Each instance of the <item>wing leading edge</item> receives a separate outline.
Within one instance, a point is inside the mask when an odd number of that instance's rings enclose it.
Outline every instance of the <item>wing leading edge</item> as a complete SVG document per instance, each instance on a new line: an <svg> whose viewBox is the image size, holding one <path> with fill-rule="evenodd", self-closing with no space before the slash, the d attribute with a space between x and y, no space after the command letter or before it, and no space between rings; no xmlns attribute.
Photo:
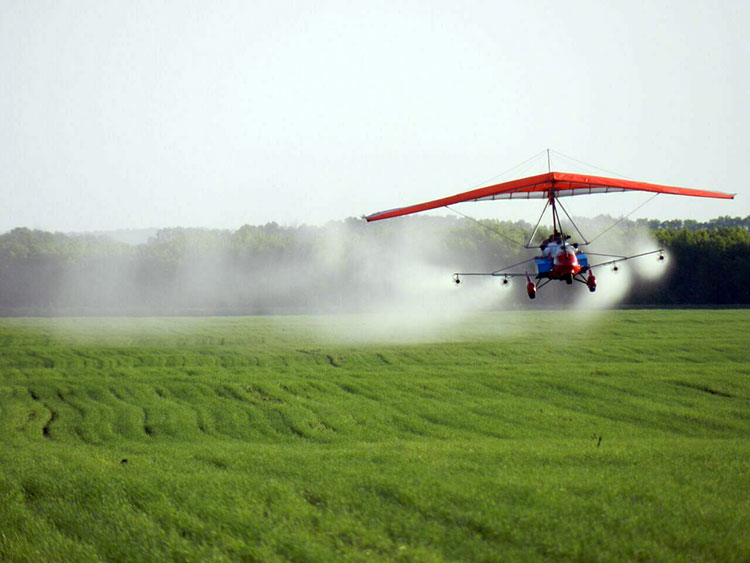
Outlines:
<svg viewBox="0 0 750 563"><path fill-rule="evenodd" d="M406 215L468 201L479 201L501 199L547 199L552 196L557 197L615 192L640 191L698 197L733 199L735 194L662 185L634 181L562 172L550 172L543 174L501 183L414 205L375 213L364 217L369 222Z"/></svg>

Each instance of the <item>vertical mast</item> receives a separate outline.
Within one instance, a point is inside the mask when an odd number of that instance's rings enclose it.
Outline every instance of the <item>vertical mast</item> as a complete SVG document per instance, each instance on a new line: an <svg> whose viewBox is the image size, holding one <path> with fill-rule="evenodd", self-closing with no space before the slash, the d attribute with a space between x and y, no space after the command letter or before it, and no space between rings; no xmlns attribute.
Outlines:
<svg viewBox="0 0 750 563"><path fill-rule="evenodd" d="M550 189L549 198L549 204L551 205L553 220L553 234L557 234L562 231L558 231L558 227L561 227L559 219L556 208L556 197L554 192L555 186L554 180L552 180ZM551 173L550 148L546 149L547 155L548 173Z"/></svg>
<svg viewBox="0 0 750 563"><path fill-rule="evenodd" d="M550 192L550 198L549 202L551 206L552 211L553 223L553 234L561 234L561 230L558 230L559 227L561 227L556 207L556 199L554 193L554 185Z"/></svg>

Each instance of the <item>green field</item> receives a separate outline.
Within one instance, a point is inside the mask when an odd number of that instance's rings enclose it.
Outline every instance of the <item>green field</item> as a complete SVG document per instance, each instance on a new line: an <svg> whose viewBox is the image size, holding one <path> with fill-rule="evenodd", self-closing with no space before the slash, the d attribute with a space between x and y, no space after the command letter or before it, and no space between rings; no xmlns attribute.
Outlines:
<svg viewBox="0 0 750 563"><path fill-rule="evenodd" d="M613 311L585 321L567 312L490 313L401 344L397 335L367 342L368 317L298 317L111 319L0 319L0 561L176 560L309 561L343 560L750 561L750 310L731 311Z"/></svg>

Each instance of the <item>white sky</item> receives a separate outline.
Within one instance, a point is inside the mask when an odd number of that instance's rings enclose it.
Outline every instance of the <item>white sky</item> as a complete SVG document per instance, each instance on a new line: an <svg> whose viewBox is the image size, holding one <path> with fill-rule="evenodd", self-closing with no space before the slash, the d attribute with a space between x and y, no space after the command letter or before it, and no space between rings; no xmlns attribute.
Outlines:
<svg viewBox="0 0 750 563"><path fill-rule="evenodd" d="M245 223L315 224L424 201L470 189L548 147L636 180L739 193L734 201L659 196L633 217L708 219L722 215L750 215L750 190L743 178L750 145L750 38L750 3L745 1L543 2L411 2L107 1L0 1L0 233L17 226L67 231L176 226L236 228ZM565 199L573 215L622 214L646 199L649 194L613 195ZM463 205L460 210L478 217L536 220L543 203L502 201ZM584 172L567 162L562 165L553 169ZM529 174L546 171L543 158Z"/></svg>

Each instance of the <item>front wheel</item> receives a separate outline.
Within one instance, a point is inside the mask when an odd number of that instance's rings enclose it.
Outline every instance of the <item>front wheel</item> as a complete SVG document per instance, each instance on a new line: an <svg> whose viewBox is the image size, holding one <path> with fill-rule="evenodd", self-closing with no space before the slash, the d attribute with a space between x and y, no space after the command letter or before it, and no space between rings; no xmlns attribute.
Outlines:
<svg viewBox="0 0 750 563"><path fill-rule="evenodd" d="M527 293L529 298L531 299L535 299L537 292L537 287L535 283L530 280L529 280L527 284Z"/></svg>

